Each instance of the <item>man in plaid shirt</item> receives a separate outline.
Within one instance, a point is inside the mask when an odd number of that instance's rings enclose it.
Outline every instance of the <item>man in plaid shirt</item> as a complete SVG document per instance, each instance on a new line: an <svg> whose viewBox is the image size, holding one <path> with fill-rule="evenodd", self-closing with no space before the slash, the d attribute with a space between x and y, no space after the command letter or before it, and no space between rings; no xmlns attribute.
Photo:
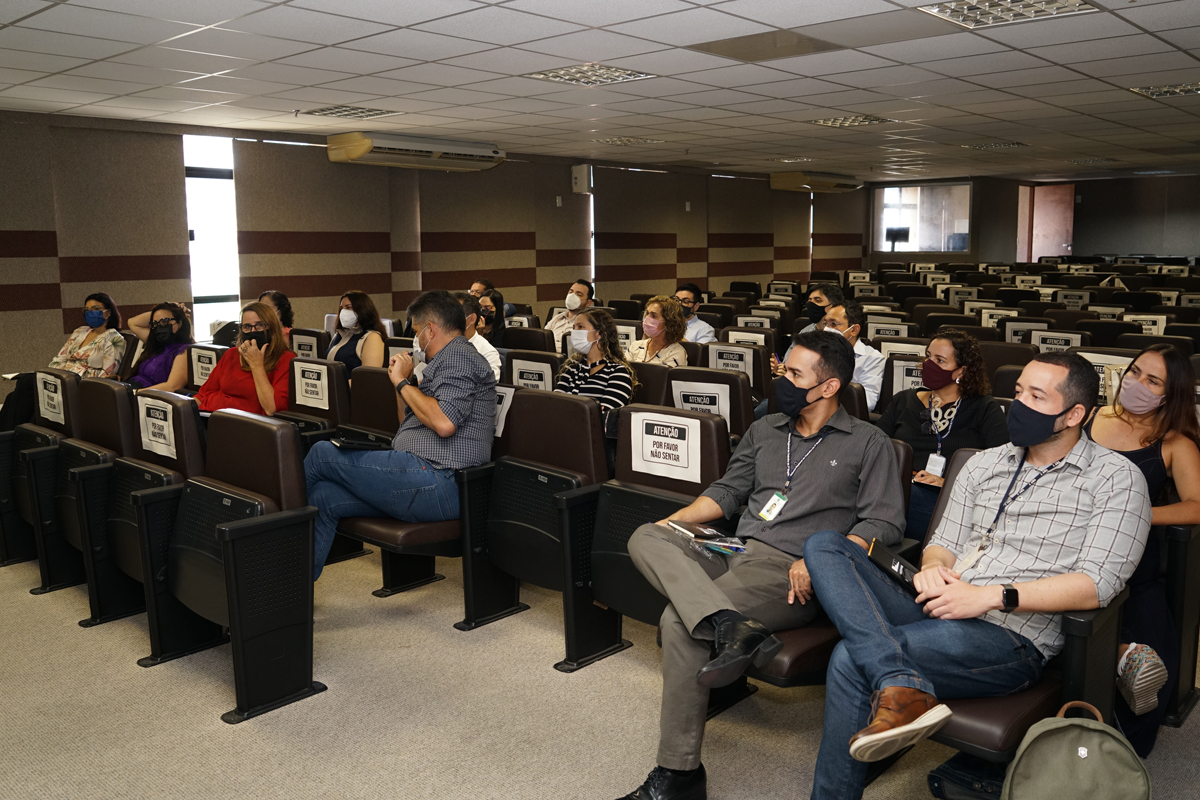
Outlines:
<svg viewBox="0 0 1200 800"><path fill-rule="evenodd" d="M1140 560L1150 528L1151 506L1144 476L1128 459L1090 441L1080 432L1100 393L1098 377L1090 364L1078 354L1049 353L1038 356L1023 369L1007 420L1012 443L974 455L956 479L942 520L924 551L914 599L843 535L814 534L804 549L816 595L843 637L833 654L828 671L824 732L814 777L812 798L860 798L868 762L880 760L934 733L951 715L939 699L1008 695L1037 683L1047 660L1062 651L1061 612L1105 607L1121 590Z"/></svg>

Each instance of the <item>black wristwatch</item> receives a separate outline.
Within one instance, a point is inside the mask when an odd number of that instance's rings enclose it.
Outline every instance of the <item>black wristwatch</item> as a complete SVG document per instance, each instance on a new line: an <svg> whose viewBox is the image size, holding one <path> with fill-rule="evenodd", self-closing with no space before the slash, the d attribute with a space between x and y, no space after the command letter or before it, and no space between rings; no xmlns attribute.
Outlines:
<svg viewBox="0 0 1200 800"><path fill-rule="evenodd" d="M1017 589L1011 584L1004 584L1002 590L1002 598L1003 606L1000 610L1004 613L1009 613L1015 610L1019 605L1019 594Z"/></svg>
<svg viewBox="0 0 1200 800"><path fill-rule="evenodd" d="M402 390L405 386L412 385L409 379L405 378L395 385L395 387L397 394L402 394Z"/></svg>

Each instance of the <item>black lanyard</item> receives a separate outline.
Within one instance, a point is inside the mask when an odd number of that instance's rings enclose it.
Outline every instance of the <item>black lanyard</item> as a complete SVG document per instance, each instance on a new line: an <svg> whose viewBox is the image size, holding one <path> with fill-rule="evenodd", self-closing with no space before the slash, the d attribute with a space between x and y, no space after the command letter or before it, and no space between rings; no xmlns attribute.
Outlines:
<svg viewBox="0 0 1200 800"><path fill-rule="evenodd" d="M1005 492L993 522L983 537L985 543L991 540L1002 516L1008 508L1028 490L1034 486L1040 479L1053 470L1061 463L1062 459L1053 463L1037 474L1030 482L1026 484L1014 495L1010 498L1009 496L1026 461L1027 449L1022 454L1019 464Z"/></svg>
<svg viewBox="0 0 1200 800"><path fill-rule="evenodd" d="M791 482L792 477L799 468L815 450L829 433L822 433L810 450L796 463L795 468L791 466L790 456L793 431L789 430L786 453L785 472L785 480L782 491L782 495L786 496Z"/></svg>

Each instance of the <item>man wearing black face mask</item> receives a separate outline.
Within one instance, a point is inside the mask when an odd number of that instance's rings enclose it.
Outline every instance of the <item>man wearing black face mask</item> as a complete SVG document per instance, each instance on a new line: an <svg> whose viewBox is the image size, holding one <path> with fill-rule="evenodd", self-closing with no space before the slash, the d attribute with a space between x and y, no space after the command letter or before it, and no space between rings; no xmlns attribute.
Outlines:
<svg viewBox="0 0 1200 800"><path fill-rule="evenodd" d="M844 296L842 290L837 285L826 283L817 283L810 286L808 300L803 311L811 323L800 331L804 333L809 333L817 330L817 326L825 317L830 306L844 305Z"/></svg>
<svg viewBox="0 0 1200 800"><path fill-rule="evenodd" d="M775 385L780 412L752 424L730 461L725 475L692 503L659 523L640 527L628 542L633 563L670 602L662 616L663 687L658 765L640 788L626 797L632 800L693 800L707 796L700 755L709 691L736 681L751 663L763 665L782 645L771 632L803 626L818 616L809 567L801 556L805 540L823 530L863 548L874 537L893 544L901 539L905 516L896 461L890 441L877 427L851 417L838 403L838 392L851 379L855 356L847 339L828 332L799 334ZM708 558L698 553L667 524L672 520L701 523L735 515L744 503L746 510L738 519L737 536L746 540L745 553Z"/></svg>
<svg viewBox="0 0 1200 800"><path fill-rule="evenodd" d="M1105 607L1121 590L1141 557L1150 525L1150 503L1143 474L1127 459L1080 436L1081 426L1095 404L1100 384L1091 364L1076 354L1042 353L1023 369L1007 422L1012 443L977 453L955 480L945 513L923 554L915 601L842 541L822 533L810 538L804 549L817 597L842 635L828 669L824 734L815 772L812 798L860 798L868 762L880 760L932 734L951 716L943 699L1009 695L1039 681L1045 662L1062 651L1061 612Z"/></svg>

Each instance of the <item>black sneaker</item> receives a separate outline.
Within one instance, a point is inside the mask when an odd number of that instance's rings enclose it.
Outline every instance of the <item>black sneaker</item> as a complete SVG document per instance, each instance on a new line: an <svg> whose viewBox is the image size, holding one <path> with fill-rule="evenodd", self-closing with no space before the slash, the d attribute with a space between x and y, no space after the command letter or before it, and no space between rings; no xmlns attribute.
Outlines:
<svg viewBox="0 0 1200 800"><path fill-rule="evenodd" d="M682 773L657 766L650 772L645 782L633 792L618 799L621 800L707 800L705 771L702 764L697 769L687 773Z"/></svg>

